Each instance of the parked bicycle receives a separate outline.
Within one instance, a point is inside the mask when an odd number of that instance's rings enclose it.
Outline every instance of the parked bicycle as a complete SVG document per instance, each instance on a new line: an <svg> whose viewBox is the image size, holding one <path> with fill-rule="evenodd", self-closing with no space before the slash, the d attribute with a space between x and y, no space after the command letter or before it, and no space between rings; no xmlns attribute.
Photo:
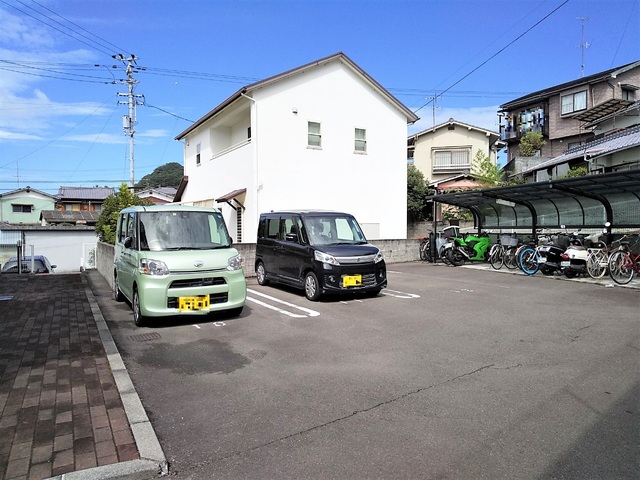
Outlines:
<svg viewBox="0 0 640 480"><path fill-rule="evenodd" d="M640 253L634 253L630 247L630 240L625 240L621 242L620 247L613 252L609 257L608 266L610 276L617 284L627 284L633 279L634 275L640 275Z"/></svg>

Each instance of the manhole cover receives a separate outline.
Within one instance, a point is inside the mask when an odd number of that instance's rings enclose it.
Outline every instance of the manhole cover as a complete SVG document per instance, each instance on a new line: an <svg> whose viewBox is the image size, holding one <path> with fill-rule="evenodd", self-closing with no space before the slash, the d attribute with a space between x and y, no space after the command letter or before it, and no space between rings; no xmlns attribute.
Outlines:
<svg viewBox="0 0 640 480"><path fill-rule="evenodd" d="M141 334L130 336L130 339L137 342L144 342L149 341L158 340L162 338L160 334L156 332Z"/></svg>

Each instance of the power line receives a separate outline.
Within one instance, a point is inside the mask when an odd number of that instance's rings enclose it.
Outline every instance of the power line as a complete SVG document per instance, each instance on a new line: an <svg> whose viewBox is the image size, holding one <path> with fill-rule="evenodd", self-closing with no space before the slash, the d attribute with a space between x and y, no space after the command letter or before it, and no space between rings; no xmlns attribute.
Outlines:
<svg viewBox="0 0 640 480"><path fill-rule="evenodd" d="M57 13L51 10L45 6L39 3L35 0L31 0L36 4L48 11L61 18L75 27L85 32L103 42L108 46L114 47L115 51L128 51L120 47L97 35L91 32L71 21ZM84 38L89 38L83 35L82 35Z"/></svg>
<svg viewBox="0 0 640 480"><path fill-rule="evenodd" d="M430 101L424 104L413 112L416 113L420 110L440 97L474 73L517 41L553 14L570 1L571 0L564 0L562 4L561 4L513 40L475 68L469 72L442 92L441 94L437 95Z"/></svg>

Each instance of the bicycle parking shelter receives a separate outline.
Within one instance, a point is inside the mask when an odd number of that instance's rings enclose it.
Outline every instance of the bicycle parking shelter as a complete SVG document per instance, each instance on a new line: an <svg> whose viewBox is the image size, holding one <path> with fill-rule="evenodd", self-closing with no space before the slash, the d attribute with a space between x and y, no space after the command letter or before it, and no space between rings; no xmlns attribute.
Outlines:
<svg viewBox="0 0 640 480"><path fill-rule="evenodd" d="M488 229L495 229L514 232L522 230L530 230L533 238L537 237L536 233L538 229L580 229L595 228L602 229L608 222L607 233L624 230L640 228L640 170L627 170L616 172L494 188L437 194L426 197L427 201L434 201L434 213L436 202L469 209L472 213L478 232Z"/></svg>

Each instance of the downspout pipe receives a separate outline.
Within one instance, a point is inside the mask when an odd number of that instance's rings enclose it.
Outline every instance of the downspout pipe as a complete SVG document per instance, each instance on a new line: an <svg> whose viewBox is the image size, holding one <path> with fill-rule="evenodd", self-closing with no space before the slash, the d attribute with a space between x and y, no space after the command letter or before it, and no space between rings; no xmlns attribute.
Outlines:
<svg viewBox="0 0 640 480"><path fill-rule="evenodd" d="M253 169L253 176L252 180L253 184L253 195L254 215L258 215L260 211L259 208L259 194L260 188L258 170L259 166L258 159L258 139L259 133L258 124L257 103L255 99L247 95L241 91L240 95L253 103L251 119L251 126L252 138L251 138L253 153L252 157ZM250 220L256 224L257 224L257 218L255 218Z"/></svg>

